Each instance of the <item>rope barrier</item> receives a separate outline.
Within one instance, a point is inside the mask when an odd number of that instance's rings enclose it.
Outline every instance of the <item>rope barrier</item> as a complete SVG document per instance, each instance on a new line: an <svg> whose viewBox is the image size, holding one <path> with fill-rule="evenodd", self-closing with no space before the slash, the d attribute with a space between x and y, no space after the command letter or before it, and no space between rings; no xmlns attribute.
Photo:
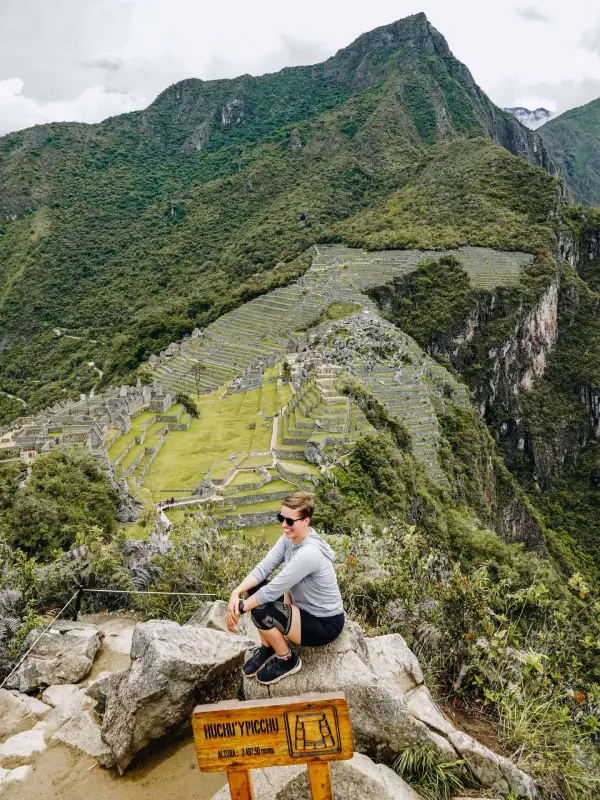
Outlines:
<svg viewBox="0 0 600 800"><path fill-rule="evenodd" d="M114 593L137 594L152 594L165 595L188 596L192 596L211 597L218 598L218 594L212 593L184 592L149 591L139 590L127 590L105 589L81 589L82 593L88 592L89 593Z"/></svg>
<svg viewBox="0 0 600 800"><path fill-rule="evenodd" d="M0 685L0 689L3 688L6 683L13 673L18 669L35 646L42 637L50 628L70 604L75 599L79 593L79 589L63 607L59 612L43 630L21 659L4 679Z"/></svg>
<svg viewBox="0 0 600 800"><path fill-rule="evenodd" d="M73 594L69 600L52 620L45 627L26 652L0 684L0 689L2 689L10 678L24 662L27 657L32 651L40 640L67 608L70 604L84 593L120 593L129 594L160 595L185 596L192 596L214 598L218 598L218 594L210 593L186 592L177 592L138 590L95 589L90 589L80 588Z"/></svg>

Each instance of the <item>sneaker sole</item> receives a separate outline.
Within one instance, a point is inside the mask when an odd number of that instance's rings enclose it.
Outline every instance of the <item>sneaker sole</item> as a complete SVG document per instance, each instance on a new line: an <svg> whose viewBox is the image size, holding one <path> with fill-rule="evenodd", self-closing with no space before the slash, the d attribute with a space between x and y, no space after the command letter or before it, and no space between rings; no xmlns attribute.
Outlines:
<svg viewBox="0 0 600 800"><path fill-rule="evenodd" d="M255 677L258 673L274 656L270 656L264 663L259 666L255 672L251 673L246 673L243 668L242 666L241 670L243 676L248 678Z"/></svg>
<svg viewBox="0 0 600 800"><path fill-rule="evenodd" d="M268 681L264 681L257 678L257 681L262 685L271 685L276 683L300 671L302 667L302 662L300 658L297 665L294 668L282 675L272 680Z"/></svg>

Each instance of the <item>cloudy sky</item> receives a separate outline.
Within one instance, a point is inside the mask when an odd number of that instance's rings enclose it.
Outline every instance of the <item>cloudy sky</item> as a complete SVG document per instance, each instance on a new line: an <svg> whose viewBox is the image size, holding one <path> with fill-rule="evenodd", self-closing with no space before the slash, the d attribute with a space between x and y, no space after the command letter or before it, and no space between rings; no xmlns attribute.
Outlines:
<svg viewBox="0 0 600 800"><path fill-rule="evenodd" d="M557 113L600 97L600 4L595 0L506 0L492 4L474 0L374 0L356 4L343 0L303 0L294 4L273 0L209 2L199 0L0 0L0 134L47 121L73 120L94 122L119 113L144 107L167 85L186 77L213 78L269 72L288 66L322 61L366 31L421 10L446 37L455 55L469 67L478 82L498 105L524 105L532 108L542 105Z"/></svg>

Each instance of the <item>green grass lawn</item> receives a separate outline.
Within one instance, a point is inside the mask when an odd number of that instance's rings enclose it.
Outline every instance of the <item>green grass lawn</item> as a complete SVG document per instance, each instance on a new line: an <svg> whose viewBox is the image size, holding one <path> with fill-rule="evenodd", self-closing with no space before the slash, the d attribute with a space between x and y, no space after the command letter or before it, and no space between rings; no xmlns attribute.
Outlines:
<svg viewBox="0 0 600 800"><path fill-rule="evenodd" d="M318 476L321 474L319 468L307 462L303 463L290 461L279 461L284 469L290 472L300 475L304 474Z"/></svg>
<svg viewBox="0 0 600 800"><path fill-rule="evenodd" d="M256 427L253 432L251 447L251 451L256 452L266 452L270 450L272 434L272 421L265 425L265 421L263 416L256 416L255 419L256 423Z"/></svg>
<svg viewBox="0 0 600 800"><path fill-rule="evenodd" d="M263 526L253 526L240 529L234 529L222 531L224 534L252 540L259 540L263 539L271 546L275 544L282 534L282 527L278 524Z"/></svg>
<svg viewBox="0 0 600 800"><path fill-rule="evenodd" d="M199 419L192 419L188 431L171 431L144 478L143 485L151 491L156 500L163 499L171 494L178 496L174 489L195 489L216 461L223 461L229 453L250 453L255 431L248 428L249 417L254 417L259 407L261 388L245 393L236 393L219 400L219 392L195 398L200 411Z"/></svg>
<svg viewBox="0 0 600 800"><path fill-rule="evenodd" d="M259 456L250 456L244 460L241 466L244 468L253 468L257 467L262 466L270 467L272 462L271 455L261 455Z"/></svg>
<svg viewBox="0 0 600 800"><path fill-rule="evenodd" d="M263 411L265 416L273 416L276 410L277 390L276 380L262 385L262 389L260 405L260 411Z"/></svg>
<svg viewBox="0 0 600 800"><path fill-rule="evenodd" d="M286 383L280 386L277 386L277 408L279 409L285 406L289 401L293 394L292 390L290 385Z"/></svg>
<svg viewBox="0 0 600 800"><path fill-rule="evenodd" d="M228 488L233 488L237 486L252 484L257 483L262 480L261 476L255 471L239 471L227 485Z"/></svg>
<svg viewBox="0 0 600 800"><path fill-rule="evenodd" d="M133 463L139 455L141 451L145 449L145 444L135 444L123 459L118 466L121 473L125 472Z"/></svg>
<svg viewBox="0 0 600 800"><path fill-rule="evenodd" d="M253 503L236 507L234 511L227 509L217 515L222 517L235 516L239 514L258 513L269 511L273 512L274 523L275 521L275 515L281 508L281 500L275 500L273 501L266 501L259 503Z"/></svg>

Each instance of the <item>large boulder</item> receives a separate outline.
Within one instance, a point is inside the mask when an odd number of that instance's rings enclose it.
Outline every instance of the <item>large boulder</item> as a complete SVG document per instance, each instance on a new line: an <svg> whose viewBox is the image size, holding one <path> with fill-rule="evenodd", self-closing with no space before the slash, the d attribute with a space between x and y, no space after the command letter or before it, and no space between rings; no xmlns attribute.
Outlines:
<svg viewBox="0 0 600 800"><path fill-rule="evenodd" d="M429 744L437 750L440 760L456 760L462 757L476 778L485 786L506 794L512 791L523 797L536 797L536 790L532 779L509 760L494 753L468 736L456 730L434 701L424 683L424 677L416 657L398 634L365 639L360 626L347 620L343 633L332 644L321 648L299 648L303 666L300 672L268 687L260 684L254 679L244 678L244 692L247 699L289 696L310 692L344 691L348 700L356 750L389 764L394 756L405 747Z"/></svg>
<svg viewBox="0 0 600 800"><path fill-rule="evenodd" d="M102 739L111 749L120 772L124 771L136 753L141 750L152 740L163 736L167 731L183 722L188 724L195 702L206 703L237 696L241 680L241 668L245 650L253 644L249 639L220 631L188 625L183 627L172 621L152 621L136 625L133 636L130 667L113 675L91 688L91 694L104 703L105 713L102 729Z"/></svg>
<svg viewBox="0 0 600 800"><path fill-rule="evenodd" d="M317 692L344 691L348 700L356 750L380 761L389 761L404 747L430 744L436 748L443 760L453 760L458 757L451 745L410 714L404 694L405 689L416 687L423 678L416 659L399 635L377 637L380 641L375 644L366 639L358 623L347 620L342 634L329 646L316 648L300 648L303 667L299 673L269 687L261 685L254 679L244 679L244 692L247 699L261 699ZM372 651L375 658L369 659Z"/></svg>
<svg viewBox="0 0 600 800"><path fill-rule="evenodd" d="M356 753L350 761L331 762L333 793L335 800L412 800L422 800L421 796L410 787L395 773L384 765L375 763L365 755ZM306 765L295 766L251 771L255 796L261 800L310 800L311 795ZM230 789L225 785L211 800L231 800Z"/></svg>
<svg viewBox="0 0 600 800"><path fill-rule="evenodd" d="M24 644L25 651L33 645L33 649L22 664L11 677L7 684L8 688L17 689L23 692L28 692L40 686L75 683L85 678L92 668L93 662L102 642L102 634L98 627L80 622L56 621L48 631L42 634L41 629L35 629L30 632Z"/></svg>

